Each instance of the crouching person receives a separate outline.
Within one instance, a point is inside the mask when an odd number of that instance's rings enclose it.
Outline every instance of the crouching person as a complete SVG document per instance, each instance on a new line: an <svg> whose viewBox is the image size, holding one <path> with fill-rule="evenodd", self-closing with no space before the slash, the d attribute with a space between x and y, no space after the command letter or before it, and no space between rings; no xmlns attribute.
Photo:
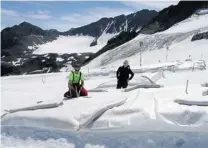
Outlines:
<svg viewBox="0 0 208 148"><path fill-rule="evenodd" d="M72 65L74 69L74 70L70 72L69 76L68 89L69 89L64 95L64 97L73 98L75 98L81 96L87 96L88 94L87 90L83 87L84 85L84 76L82 72L79 70L81 69L81 65L78 63L74 63L76 64L72 64Z"/></svg>

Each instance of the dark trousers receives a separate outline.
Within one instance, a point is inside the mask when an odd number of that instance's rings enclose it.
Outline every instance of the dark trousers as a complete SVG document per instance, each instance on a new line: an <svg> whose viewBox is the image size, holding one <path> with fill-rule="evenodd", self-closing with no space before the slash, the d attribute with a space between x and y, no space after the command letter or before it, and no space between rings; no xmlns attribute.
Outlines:
<svg viewBox="0 0 208 148"><path fill-rule="evenodd" d="M125 80L118 79L117 85L117 89L126 88L127 88L128 84L128 82L129 81Z"/></svg>
<svg viewBox="0 0 208 148"><path fill-rule="evenodd" d="M64 95L64 97L69 97L73 98L81 96L85 96L81 93L83 92L80 92L80 90L81 86L78 84L73 84L74 91L73 89L69 89Z"/></svg>

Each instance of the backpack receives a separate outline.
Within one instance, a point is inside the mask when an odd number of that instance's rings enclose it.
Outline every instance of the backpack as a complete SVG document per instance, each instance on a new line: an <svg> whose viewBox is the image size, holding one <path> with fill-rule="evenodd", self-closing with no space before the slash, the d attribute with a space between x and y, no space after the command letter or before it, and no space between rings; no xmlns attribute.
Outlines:
<svg viewBox="0 0 208 148"><path fill-rule="evenodd" d="M80 71L79 79L78 83L80 83L81 78L82 74ZM72 83L73 81L74 83L74 73L75 72L71 71L73 75Z"/></svg>

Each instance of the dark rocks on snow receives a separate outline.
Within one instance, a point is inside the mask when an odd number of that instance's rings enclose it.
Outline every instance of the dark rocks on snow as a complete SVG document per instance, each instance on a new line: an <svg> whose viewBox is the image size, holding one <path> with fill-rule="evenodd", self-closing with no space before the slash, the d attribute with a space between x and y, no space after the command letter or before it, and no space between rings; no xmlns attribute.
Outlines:
<svg viewBox="0 0 208 148"><path fill-rule="evenodd" d="M14 66L13 65L8 63L9 62L1 61L1 76L10 75L16 75L20 74L20 73L19 69Z"/></svg>
<svg viewBox="0 0 208 148"><path fill-rule="evenodd" d="M124 16L126 15L120 15L113 18L102 18L96 22L77 28L73 28L73 29L66 32L63 34L74 35L78 34L81 35L87 35L91 36L96 37L98 38L104 31L107 33L116 33L122 31L131 31L135 30L139 27L146 25L151 19L157 15L157 12L153 10L149 10L145 9L131 14ZM127 25L126 23L127 21Z"/></svg>
<svg viewBox="0 0 208 148"><path fill-rule="evenodd" d="M118 35L116 37L112 38L109 40L108 41L106 46L105 46L100 50L93 55L91 56L86 60L84 64L90 63L89 62L105 52L121 45L126 42L130 41L132 39L137 36L137 33L134 31L130 32L126 32L124 31L122 32Z"/></svg>
<svg viewBox="0 0 208 148"><path fill-rule="evenodd" d="M208 39L208 30L207 32L199 33L193 36L191 40L192 41L194 41L204 39Z"/></svg>
<svg viewBox="0 0 208 148"><path fill-rule="evenodd" d="M86 30L90 30L90 34L90 35L97 38L96 39L96 40L101 36L104 31L107 33L116 33L124 31L126 32L130 32L135 31L140 28L147 24L148 24L149 21L159 13L157 11L151 10L143 9L145 10L138 11L138 12L127 15L120 15L113 18L103 18L96 22L73 30L73 35L76 31L76 34L81 34L81 32L79 32L83 29ZM96 45L96 41L91 42L91 46ZM86 34L84 32L83 36L84 35L89 34L87 31Z"/></svg>
<svg viewBox="0 0 208 148"><path fill-rule="evenodd" d="M29 49L28 50L28 46L33 46L43 44L47 42L52 41L58 36L57 31L53 30L46 30L46 31L38 27L26 22L21 23L21 24L6 28L1 31L1 47L2 51L5 56L18 56L28 54L30 54L34 51Z"/></svg>
<svg viewBox="0 0 208 148"><path fill-rule="evenodd" d="M97 44L97 39L96 37L90 45L90 47L98 45Z"/></svg>
<svg viewBox="0 0 208 148"><path fill-rule="evenodd" d="M7 57L3 58L6 60L1 64L2 69L1 71L1 75L21 74L33 74L51 72L59 72L61 68L65 67L67 62L79 61L83 64L86 59L85 56L90 56L93 54L91 53L83 53L79 55L75 54L64 54L50 53L48 54L36 55L28 56L12 57ZM17 61L15 60L20 59L20 62L16 65L9 64L10 61ZM60 59L62 60L57 60Z"/></svg>

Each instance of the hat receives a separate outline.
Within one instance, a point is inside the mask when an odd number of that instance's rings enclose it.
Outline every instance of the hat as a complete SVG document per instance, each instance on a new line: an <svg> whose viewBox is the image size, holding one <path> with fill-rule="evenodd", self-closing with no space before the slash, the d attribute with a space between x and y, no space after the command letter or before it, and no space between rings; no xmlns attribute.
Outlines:
<svg viewBox="0 0 208 148"><path fill-rule="evenodd" d="M129 65L128 59L127 61L126 59L123 63L123 64L128 65Z"/></svg>
<svg viewBox="0 0 208 148"><path fill-rule="evenodd" d="M81 64L77 62L73 63L72 62L72 67L75 68L81 68Z"/></svg>

